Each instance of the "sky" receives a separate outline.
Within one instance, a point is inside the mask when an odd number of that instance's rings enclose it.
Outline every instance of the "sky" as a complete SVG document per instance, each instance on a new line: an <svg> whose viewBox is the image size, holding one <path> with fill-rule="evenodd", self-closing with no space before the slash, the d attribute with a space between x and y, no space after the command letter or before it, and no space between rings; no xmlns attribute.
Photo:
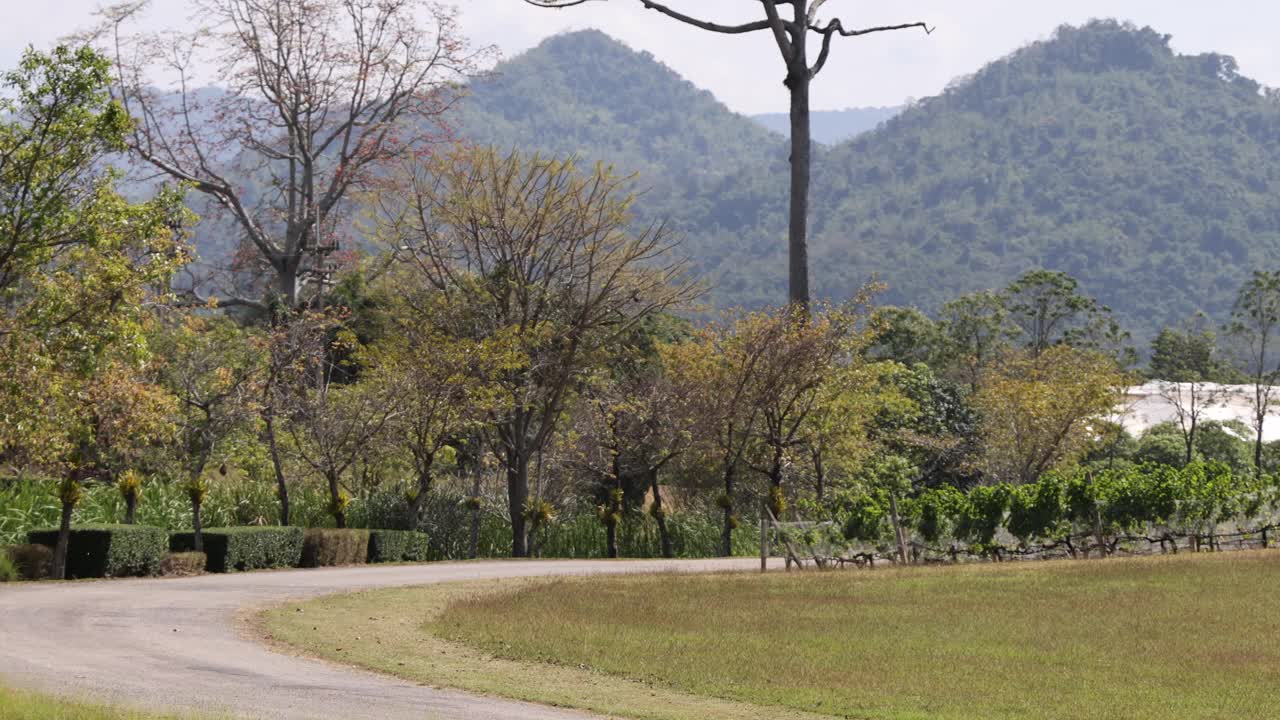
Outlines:
<svg viewBox="0 0 1280 720"><path fill-rule="evenodd" d="M954 78L974 73L986 63L1051 34L1062 23L1078 24L1097 17L1114 17L1172 35L1175 50L1186 53L1219 52L1237 57L1242 73L1270 86L1280 86L1280 52L1275 49L1275 28L1280 25L1280 3L1267 0L883 0L827 0L821 18L840 17L846 27L924 21L937 28L931 36L915 30L839 40L827 68L814 86L812 102L815 109L899 105L906 100L938 94ZM496 46L504 57L514 56L556 33L594 27L654 56L737 111L747 113L786 111L787 104L780 56L770 36L760 33L732 36L716 35L685 26L644 8L639 0L594 0L573 8L558 10L533 8L521 0L452 0L459 11L462 31L476 44ZM0 0L6 7L0 29L0 68L12 67L27 44L45 48L62 35L89 25L102 0ZM756 0L668 0L671 7L707 19L730 23L756 19L761 10ZM190 27L187 0L155 0L146 21L155 29Z"/></svg>

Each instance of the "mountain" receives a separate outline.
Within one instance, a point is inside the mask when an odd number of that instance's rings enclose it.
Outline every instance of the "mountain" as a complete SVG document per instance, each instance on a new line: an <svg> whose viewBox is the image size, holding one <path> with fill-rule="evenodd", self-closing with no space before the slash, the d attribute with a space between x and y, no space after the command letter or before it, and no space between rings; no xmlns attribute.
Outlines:
<svg viewBox="0 0 1280 720"><path fill-rule="evenodd" d="M939 96L916 102L865 134L815 153L810 251L816 293L840 299L874 274L889 284L884 301L932 309L961 293L1003 285L1030 268L1066 270L1117 313L1141 341L1200 309L1224 320L1237 287L1253 268L1280 265L1280 96L1239 74L1234 60L1221 54L1179 55L1170 49L1170 36L1115 21L1096 21L1082 27L1067 27L953 83ZM561 35L500 67L497 77L477 85L461 131L485 142L614 160L653 191L641 200L645 215L672 217L688 236L686 250L717 285L713 298L719 305L777 303L785 299L786 165L782 138L731 112L644 53L636 53L596 31Z"/></svg>
<svg viewBox="0 0 1280 720"><path fill-rule="evenodd" d="M827 145L834 145L851 139L863 133L874 129L880 124L901 112L902 107L868 107L829 111L811 111L811 129L812 137L815 142ZM751 116L753 120L770 130L786 137L790 136L790 117L788 113L768 113Z"/></svg>
<svg viewBox="0 0 1280 720"><path fill-rule="evenodd" d="M961 292L1002 285L1028 268L1043 267L1072 273L1142 339L1200 310L1223 321L1238 287L1253 269L1280 265L1280 96L1239 74L1234 59L1218 54L1182 56L1170 50L1169 35L1103 20L1083 27L1063 27L1049 40L1031 45L955 83L943 94L914 105L873 132L824 153L815 176L813 262L819 292L842 293L872 271L890 284L889 300L932 308Z"/></svg>

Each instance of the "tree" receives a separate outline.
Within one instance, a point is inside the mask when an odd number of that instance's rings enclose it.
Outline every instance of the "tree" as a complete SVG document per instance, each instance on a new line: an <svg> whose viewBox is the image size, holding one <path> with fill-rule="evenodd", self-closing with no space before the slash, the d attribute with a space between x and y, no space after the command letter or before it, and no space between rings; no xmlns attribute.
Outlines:
<svg viewBox="0 0 1280 720"><path fill-rule="evenodd" d="M982 372L991 359L1006 348L1016 332L1009 323L1008 312L1001 296L994 291L980 291L950 301L941 308L940 326L945 338L945 352L948 357L948 364L953 367L960 380L968 384L973 392L977 391Z"/></svg>
<svg viewBox="0 0 1280 720"><path fill-rule="evenodd" d="M695 299L701 290L685 278L685 262L670 256L675 240L663 224L634 229L630 210L634 199L626 183L602 165L584 173L574 163L484 149L459 151L404 168L399 191L379 196L380 232L406 267L440 292L457 336L481 339L505 336L526 364L499 377L503 409L490 419L506 468L514 557L529 554L525 513L529 498L529 462L546 445L560 422L572 393L601 361L609 347L647 317Z"/></svg>
<svg viewBox="0 0 1280 720"><path fill-rule="evenodd" d="M150 201L132 204L115 192L112 173L102 171L107 154L121 149L129 120L108 95L109 64L90 50L59 47L47 54L27 51L18 69L4 76L0 107L0 457L10 466L58 477L63 516L55 552L54 577L64 575L71 514L81 495L80 483L100 466L109 437L118 457L130 457L129 443L149 444L156 398L149 390L139 397L122 386L136 377L148 357L142 323L144 304L187 258L180 233L189 219L176 192L162 191Z"/></svg>
<svg viewBox="0 0 1280 720"><path fill-rule="evenodd" d="M394 388L400 399L400 412L391 419L388 433L397 447L408 450L417 481L410 494L409 527L416 528L432 486L439 458L453 452L453 445L480 429L485 420L504 411L496 377L524 369L523 359L505 333L476 339L449 333L450 324L441 317L450 310L433 287L421 285L422 276L409 272L397 272L384 278L384 336L368 349L367 358L371 377Z"/></svg>
<svg viewBox="0 0 1280 720"><path fill-rule="evenodd" d="M827 0L758 0L764 19L733 25L727 25L700 19L653 0L638 0L644 8L654 10L671 19L707 31L724 34L771 33L786 68L784 83L790 95L791 143L790 205L788 242L789 256L789 302L807 310L810 300L807 243L810 172L812 147L810 121L810 90L812 81L826 65L835 37L857 37L876 33L918 28L930 34L933 30L923 22L874 27L846 29L840 18L833 18L824 23L819 22L819 11ZM531 5L549 8L564 8L583 4L591 0L524 0ZM811 36L822 38L817 58L810 62L809 43ZM780 6L791 5L791 18L783 18Z"/></svg>
<svg viewBox="0 0 1280 720"><path fill-rule="evenodd" d="M694 332L690 341L667 345L662 348L664 365L677 385L677 393L690 401L695 436L699 439L699 454L717 471L723 488L716 501L723 515L720 553L726 556L732 555L732 532L740 523L735 511L735 499L739 491L739 472L756 439L762 401L761 365L767 350L787 330L788 322L771 322L767 314L755 313L727 322L708 325Z"/></svg>
<svg viewBox="0 0 1280 720"><path fill-rule="evenodd" d="M865 363L865 353L875 336L875 330L867 325L871 290L864 290L854 302L843 308L831 308L818 312L810 323L799 322L799 310L791 308L749 316L744 322L775 323L781 326L775 331L766 330L759 335L767 339L755 367L759 386L757 401L760 420L754 431L761 452L748 455L750 467L768 480L768 500L775 517L780 517L785 504L784 470L794 462L794 456L810 442L811 421L822 401L840 402L840 391L846 394L854 390L848 382L835 394L825 392L843 379L842 374L864 381L868 379L862 368ZM845 427L856 432L868 418L865 412L861 417L846 404Z"/></svg>
<svg viewBox="0 0 1280 720"><path fill-rule="evenodd" d="M1271 344L1280 326L1280 271L1255 271L1250 279L1241 287L1233 309L1228 331L1244 348L1244 361L1242 369L1254 384L1252 402L1252 428L1255 434L1254 455L1255 471L1260 478L1263 471L1264 424L1271 407L1274 388L1280 378L1280 362L1272 356Z"/></svg>
<svg viewBox="0 0 1280 720"><path fill-rule="evenodd" d="M989 479L1016 484L1035 482L1043 473L1072 460L1085 447L1090 435L1089 421L1107 415L1117 403L1127 378L1117 367L1114 360L1096 351L1053 345L1037 355L1032 348L1011 350L989 367L973 400L980 415L985 442L983 465Z"/></svg>
<svg viewBox="0 0 1280 720"><path fill-rule="evenodd" d="M160 381L177 400L178 464L191 501L195 551L203 551L201 508L207 489L206 468L218 447L235 432L250 425L258 411L259 383L265 363L262 345L228 319L199 314L184 313L169 319L163 328L153 334L152 345L159 358L157 373Z"/></svg>
<svg viewBox="0 0 1280 720"><path fill-rule="evenodd" d="M299 459L325 482L329 497L329 512L338 528L346 528L346 512L351 500L345 481L348 471L365 456L366 451L401 412L402 396L391 377L373 376L351 384L338 383L333 379L338 370L336 358L346 351L361 352L349 331L335 327L334 337L321 355L304 358L306 372L300 373L288 389L287 410L287 431L292 441L292 449Z"/></svg>
<svg viewBox="0 0 1280 720"><path fill-rule="evenodd" d="M1236 378L1232 368L1217 357L1218 353L1217 341L1213 332L1204 326L1204 315L1200 315L1181 328L1163 328L1152 342L1152 351L1147 376L1154 380L1184 380L1190 377L1200 378L1210 382L1229 382Z"/></svg>
<svg viewBox="0 0 1280 720"><path fill-rule="evenodd" d="M149 6L148 0L132 0L105 10L106 25L101 34L112 45L117 75L114 92L136 123L128 135L128 149L145 164L203 194L245 241L249 252L274 278L274 292L287 307L296 307L320 292L333 270L348 213L349 196L373 187L392 161L417 154L446 136L442 118L458 95L458 81L470 75L478 58L459 37L450 9L417 0L370 2L355 0L194 0L203 25L187 32L129 34L128 25ZM254 298L229 297L219 300L223 306L244 305L266 313L269 304ZM226 92L209 93L203 69L210 68ZM159 78L172 78L175 87L164 90Z"/></svg>
<svg viewBox="0 0 1280 720"><path fill-rule="evenodd" d="M1111 309L1078 292L1078 280L1063 272L1033 269L1015 280L1002 294L1002 301L1010 321L1021 330L1022 338L1034 356L1057 344L1108 351L1126 365L1133 362L1133 351L1125 345L1129 337L1111 316Z"/></svg>

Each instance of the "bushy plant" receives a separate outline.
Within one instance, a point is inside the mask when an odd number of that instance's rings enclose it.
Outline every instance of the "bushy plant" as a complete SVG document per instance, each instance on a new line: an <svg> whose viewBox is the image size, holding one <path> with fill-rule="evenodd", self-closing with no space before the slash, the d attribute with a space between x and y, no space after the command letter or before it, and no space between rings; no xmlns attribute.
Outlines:
<svg viewBox="0 0 1280 720"><path fill-rule="evenodd" d="M371 563L408 561L419 562L427 560L429 553L429 537L423 533L411 531L377 529L369 531L367 561Z"/></svg>
<svg viewBox="0 0 1280 720"><path fill-rule="evenodd" d="M72 528L67 556L67 578L146 576L157 574L161 560L167 549L169 537L163 528L139 525L87 525ZM28 536L31 543L52 547L56 545L58 530L33 530Z"/></svg>
<svg viewBox="0 0 1280 720"><path fill-rule="evenodd" d="M302 527L250 526L248 527L208 528L203 531L204 551L208 558L206 569L210 572L225 572L272 568L297 567L301 562L304 534ZM194 546L194 533L177 533L170 538L170 549L175 552L190 552Z"/></svg>
<svg viewBox="0 0 1280 720"><path fill-rule="evenodd" d="M49 546L37 544L25 544L9 547L6 552L0 552L5 557L10 560L22 579L29 580L39 580L47 578L51 572L53 555L53 549Z"/></svg>
<svg viewBox="0 0 1280 720"><path fill-rule="evenodd" d="M305 531L302 553L301 567L322 567L361 564L367 562L370 531L358 529L312 528Z"/></svg>
<svg viewBox="0 0 1280 720"><path fill-rule="evenodd" d="M7 582L13 582L22 579L21 574L10 557L9 553L4 551L4 549L0 549L0 583Z"/></svg>
<svg viewBox="0 0 1280 720"><path fill-rule="evenodd" d="M160 566L160 575L168 577L177 577L195 575L203 573L207 564L208 559L206 554L202 552L182 552L180 553L168 553L162 558Z"/></svg>

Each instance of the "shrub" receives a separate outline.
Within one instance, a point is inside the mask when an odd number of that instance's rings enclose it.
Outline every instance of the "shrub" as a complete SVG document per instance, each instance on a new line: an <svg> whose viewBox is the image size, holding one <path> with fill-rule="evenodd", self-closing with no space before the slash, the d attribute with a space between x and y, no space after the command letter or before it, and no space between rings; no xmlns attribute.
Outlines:
<svg viewBox="0 0 1280 720"><path fill-rule="evenodd" d="M154 575L159 571L160 562L167 549L167 534L162 528L136 525L82 525L71 530L66 569L68 578L145 576ZM29 533L30 543L56 547L58 530L35 530Z"/></svg>
<svg viewBox="0 0 1280 720"><path fill-rule="evenodd" d="M368 559L369 530L314 528L306 530L303 546L302 567L320 567L341 565L362 564Z"/></svg>
<svg viewBox="0 0 1280 720"><path fill-rule="evenodd" d="M8 552L0 551L0 583L9 582L13 582L23 578L11 558Z"/></svg>
<svg viewBox="0 0 1280 720"><path fill-rule="evenodd" d="M53 549L45 545L35 544L26 544L9 547L7 553L0 553L10 560L21 579L30 580L38 580L47 578L50 574L52 566Z"/></svg>
<svg viewBox="0 0 1280 720"><path fill-rule="evenodd" d="M371 563L409 561L420 562L428 559L429 549L429 537L423 533L411 531L377 529L369 531L367 560Z"/></svg>
<svg viewBox="0 0 1280 720"><path fill-rule="evenodd" d="M303 529L296 527L260 526L210 528L202 530L204 551L208 558L206 569L210 572L225 572L272 568L298 567L301 558L303 542ZM194 533L177 533L170 538L170 549L176 553L194 550Z"/></svg>
<svg viewBox="0 0 1280 720"><path fill-rule="evenodd" d="M186 552L172 553L167 553L161 560L160 571L161 576L178 577L196 575L203 573L207 564L208 559L206 554L202 552Z"/></svg>

